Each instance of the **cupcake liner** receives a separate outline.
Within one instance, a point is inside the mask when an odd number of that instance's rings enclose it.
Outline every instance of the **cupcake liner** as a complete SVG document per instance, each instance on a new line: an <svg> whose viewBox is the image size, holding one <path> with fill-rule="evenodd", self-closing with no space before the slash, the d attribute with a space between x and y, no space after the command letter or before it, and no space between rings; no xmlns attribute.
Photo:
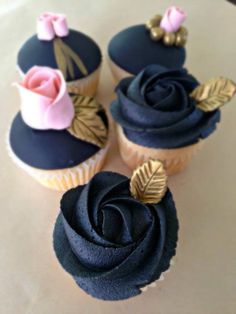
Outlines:
<svg viewBox="0 0 236 314"><path fill-rule="evenodd" d="M84 96L94 96L94 95L96 92L98 87L101 69L101 66L99 66L99 68L89 75L87 77L73 81L69 82L67 82L67 86L69 93L73 93L74 92L78 94L80 94Z"/></svg>
<svg viewBox="0 0 236 314"><path fill-rule="evenodd" d="M121 127L119 125L117 128L119 147L121 156L123 160L128 166L130 169L134 170L144 162L151 158L154 159L158 159L163 162L168 175L172 175L177 173L185 169L194 155L201 147L204 141L202 140L196 144L190 145L184 147L171 149L158 149L146 147L134 143L127 139Z"/></svg>
<svg viewBox="0 0 236 314"><path fill-rule="evenodd" d="M118 84L121 79L122 81L122 79L127 77L132 76L132 74L126 71L120 67L116 64L108 57L108 62L111 72L112 73L115 84Z"/></svg>
<svg viewBox="0 0 236 314"><path fill-rule="evenodd" d="M163 281L164 279L165 281L165 275L170 272L172 267L175 263L173 259L170 262L170 267L160 275L159 279L158 279L147 285L139 289L143 292L145 292L150 288L155 288L159 282Z"/></svg>
<svg viewBox="0 0 236 314"><path fill-rule="evenodd" d="M15 163L24 170L31 176L44 186L54 190L63 191L73 188L79 185L83 185L87 183L96 173L100 171L105 161L106 157L109 147L109 141L105 147L101 149L95 154L83 162L76 166L71 168L62 169L54 170L45 170L32 167L28 165L18 158L11 149L8 136L7 143L7 148L9 155L13 161Z"/></svg>
<svg viewBox="0 0 236 314"><path fill-rule="evenodd" d="M92 73L84 78L68 82L67 83L67 88L69 93L76 93L85 96L93 96L96 92L98 87L101 69L101 66L99 66L97 70L96 70ZM17 67L21 77L24 78L25 75L17 65Z"/></svg>

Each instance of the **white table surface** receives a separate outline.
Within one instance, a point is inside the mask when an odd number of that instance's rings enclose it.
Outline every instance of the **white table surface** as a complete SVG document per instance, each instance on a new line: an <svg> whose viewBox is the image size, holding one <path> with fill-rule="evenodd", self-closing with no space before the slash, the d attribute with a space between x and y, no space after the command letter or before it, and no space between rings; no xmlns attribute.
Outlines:
<svg viewBox="0 0 236 314"><path fill-rule="evenodd" d="M36 17L44 11L63 12L67 14L70 26L85 32L95 38L101 47L105 57L108 40L118 31L128 26L145 21L156 13L162 13L173 1L165 0L131 0L72 0L62 1L44 0L38 1L28 0L0 0L0 67L1 71L0 90L1 103L0 124L1 165L0 196L1 211L0 246L0 314L85 314L89 313L102 314L144 314L236 314L236 169L235 165L236 155L236 99L222 109L222 120L217 131L208 139L206 144L194 159L189 169L184 172L169 179L169 185L174 195L180 222L180 236L175 266L158 287L128 301L106 302L93 299L77 287L73 280L61 267L56 260L52 247L52 230L57 214L61 193L45 189L15 166L8 157L5 147L6 132L13 117L19 109L19 98L16 90L10 84L17 79L16 66L16 55L20 46L34 31ZM186 24L190 33L188 45L187 67L202 82L214 76L223 75L236 80L236 7L224 0L200 0L196 1L178 0L178 4L186 10L189 16ZM104 57L102 76L98 97L107 107L114 97L111 77ZM121 160L114 141L105 169L117 171L126 174L131 174Z"/></svg>

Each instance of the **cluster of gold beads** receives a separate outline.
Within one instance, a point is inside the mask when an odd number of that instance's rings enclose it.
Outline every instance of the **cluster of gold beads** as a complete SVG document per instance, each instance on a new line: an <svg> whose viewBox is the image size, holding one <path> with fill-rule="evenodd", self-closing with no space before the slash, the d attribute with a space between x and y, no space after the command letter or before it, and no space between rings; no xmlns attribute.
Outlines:
<svg viewBox="0 0 236 314"><path fill-rule="evenodd" d="M150 35L151 37L154 41L158 41L163 40L164 44L168 46L172 46L174 45L180 47L184 46L186 44L187 40L188 31L185 27L181 26L178 31L174 32L167 32L159 26L162 19L162 15L156 15L146 23L146 28L150 31Z"/></svg>

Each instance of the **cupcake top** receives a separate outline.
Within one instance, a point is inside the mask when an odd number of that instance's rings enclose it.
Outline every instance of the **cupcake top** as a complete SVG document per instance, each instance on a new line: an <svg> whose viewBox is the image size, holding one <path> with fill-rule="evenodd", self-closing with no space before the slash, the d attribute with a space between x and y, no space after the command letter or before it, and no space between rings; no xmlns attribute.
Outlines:
<svg viewBox="0 0 236 314"><path fill-rule="evenodd" d="M235 92L235 83L222 77L213 79L200 86L198 81L184 69L170 70L158 65L152 65L147 67L136 76L123 79L116 88L117 95L117 99L112 103L111 110L113 117L122 127L127 138L133 142L147 147L156 148L177 148L196 143L201 139L208 137L216 128L216 124L220 119L220 112L219 107L231 99Z"/></svg>
<svg viewBox="0 0 236 314"><path fill-rule="evenodd" d="M10 147L19 159L29 165L38 168L48 170L61 169L75 166L89 158L106 145L108 133L108 121L104 110L98 102L93 98L72 94L68 94L65 81L61 72L47 67L34 67L27 72L23 81L16 84L19 90L21 98L21 110L16 116L11 126L10 133Z"/></svg>
<svg viewBox="0 0 236 314"><path fill-rule="evenodd" d="M126 71L134 75L138 74L142 70L147 66L151 64L159 64L169 68L178 68L183 66L186 56L186 52L184 46L187 39L187 29L181 26L187 15L180 9L176 7L169 7L162 18L162 15L157 15L146 23L147 24L136 25L123 30L114 36L111 40L108 47L108 53L111 61Z"/></svg>
<svg viewBox="0 0 236 314"><path fill-rule="evenodd" d="M91 38L80 32L74 30L68 29L65 15L52 13L44 13L37 19L37 34L28 39L21 48L17 57L17 63L22 73L25 74L32 66L45 66L61 70L67 82L77 80L85 77L97 70L101 62L101 52L98 46Z"/></svg>
<svg viewBox="0 0 236 314"><path fill-rule="evenodd" d="M162 272L166 271L169 267L171 258L175 255L177 240L178 224L175 206L171 194L166 185L166 177L162 163L156 160L150 160L138 168L130 179L125 176L111 172L101 172L95 175L88 184L71 190L65 193L61 201L61 210L54 229L54 247L57 257L63 268L73 276L77 284L86 292L96 298L107 300L122 300L140 294L145 287L160 277Z"/></svg>

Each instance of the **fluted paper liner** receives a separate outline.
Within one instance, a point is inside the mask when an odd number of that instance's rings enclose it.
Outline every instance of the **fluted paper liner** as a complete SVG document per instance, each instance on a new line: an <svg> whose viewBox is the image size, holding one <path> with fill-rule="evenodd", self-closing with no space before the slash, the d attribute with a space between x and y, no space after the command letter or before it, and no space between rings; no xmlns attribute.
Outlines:
<svg viewBox="0 0 236 314"><path fill-rule="evenodd" d="M120 67L115 63L108 57L108 63L114 80L115 84L118 84L120 80L123 80L121 79L134 75L126 71Z"/></svg>
<svg viewBox="0 0 236 314"><path fill-rule="evenodd" d="M168 269L162 273L161 273L160 277L156 280L145 286L139 289L143 292L145 292L150 288L155 288L159 282L165 280L165 275L170 272L172 267L175 263L173 259L170 261L170 265L169 269Z"/></svg>
<svg viewBox="0 0 236 314"><path fill-rule="evenodd" d="M96 92L98 87L101 69L101 66L99 66L98 69L89 75L83 78L76 80L68 82L66 82L67 84L68 92L71 93L75 92L76 94L80 94L84 96L89 96L93 97ZM25 75L20 69L18 65L18 70L20 74L20 75L23 79Z"/></svg>
<svg viewBox="0 0 236 314"><path fill-rule="evenodd" d="M158 149L145 147L132 142L128 139L126 137L121 126L117 125L117 131L119 147L121 156L123 160L128 166L132 171L149 159L158 159L163 162L168 175L172 175L184 170L188 165L190 161L194 155L201 147L203 143L203 140L195 144L189 145L184 147L171 149Z"/></svg>
<svg viewBox="0 0 236 314"><path fill-rule="evenodd" d="M28 165L21 160L15 155L10 146L9 139L7 139L7 147L9 155L14 162L31 176L44 186L54 190L63 191L73 188L79 185L83 185L87 183L96 173L100 171L105 161L108 149L109 149L109 141L105 147L101 149L95 154L83 162L76 166L71 168L62 169L54 170L45 170L32 167Z"/></svg>
<svg viewBox="0 0 236 314"><path fill-rule="evenodd" d="M100 74L101 70L101 65L99 68L89 75L87 77L76 80L75 81L67 82L68 91L71 93L74 90L75 93L78 94L85 96L94 96L96 92L98 87Z"/></svg>

